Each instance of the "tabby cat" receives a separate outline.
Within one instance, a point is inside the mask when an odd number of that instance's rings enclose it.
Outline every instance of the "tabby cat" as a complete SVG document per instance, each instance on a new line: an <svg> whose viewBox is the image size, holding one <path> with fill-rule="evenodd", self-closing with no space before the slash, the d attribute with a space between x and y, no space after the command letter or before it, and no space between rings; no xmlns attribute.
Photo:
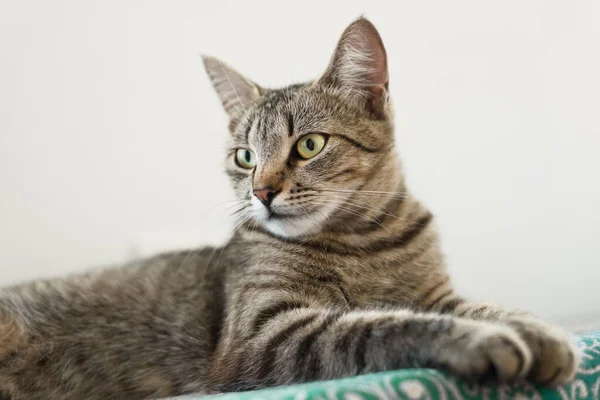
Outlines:
<svg viewBox="0 0 600 400"><path fill-rule="evenodd" d="M230 119L231 142L227 155L227 172L239 199L237 231L225 246L164 254L122 266L63 279L35 282L0 290L0 399L141 399L188 393L234 391L340 377L401 368L420 367L442 368L467 379L512 382L527 378L544 385L561 385L573 378L579 358L566 333L524 313L466 300L454 293L444 263L432 214L408 194L394 146L393 116L389 99L386 51L374 26L362 17L347 27L324 74L318 80L274 90L260 87L215 58L204 57L204 65Z"/></svg>

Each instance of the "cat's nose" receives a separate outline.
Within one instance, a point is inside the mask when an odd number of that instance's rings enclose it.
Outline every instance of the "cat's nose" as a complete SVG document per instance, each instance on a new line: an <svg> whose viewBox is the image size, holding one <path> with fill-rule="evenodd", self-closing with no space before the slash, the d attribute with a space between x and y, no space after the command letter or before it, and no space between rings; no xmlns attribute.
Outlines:
<svg viewBox="0 0 600 400"><path fill-rule="evenodd" d="M269 207L275 197L281 190L275 189L274 188L269 186L261 189L255 189L253 192L256 197L266 206Z"/></svg>

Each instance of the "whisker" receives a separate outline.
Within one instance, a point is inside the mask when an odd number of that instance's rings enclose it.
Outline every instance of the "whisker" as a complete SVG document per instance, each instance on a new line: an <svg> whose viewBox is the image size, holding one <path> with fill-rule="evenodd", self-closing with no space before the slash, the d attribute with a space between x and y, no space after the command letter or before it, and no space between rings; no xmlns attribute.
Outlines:
<svg viewBox="0 0 600 400"><path fill-rule="evenodd" d="M399 216L392 213L384 206L381 207L381 209L364 206L368 203L359 204L359 203L347 201L343 204L348 206L352 206L356 208L360 208L366 210L374 211L378 213L378 215L385 215L395 219L413 224L419 223L417 221ZM314 197L326 199L331 196L322 194L320 195L314 195ZM346 199L343 197L334 197L332 198L341 199ZM365 214L360 214L363 216Z"/></svg>
<svg viewBox="0 0 600 400"><path fill-rule="evenodd" d="M350 205L355 207L359 207L363 209L375 212L380 215L381 214L400 219L401 218L392 213L386 208L382 205L380 208L376 207L371 207L375 205L373 204L364 202L360 203L350 201L350 198L343 196L327 195L319 194L314 197L323 198L331 198L340 200L340 199L345 201L341 204ZM370 207L363 205L367 203Z"/></svg>
<svg viewBox="0 0 600 400"><path fill-rule="evenodd" d="M247 221L253 217L249 215L247 216L242 214L242 216L237 221L241 220L241 222L237 223L234 224L234 228L231 235L233 237L236 233L246 222ZM215 266L218 267L222 256L226 246L223 246L217 259Z"/></svg>
<svg viewBox="0 0 600 400"><path fill-rule="evenodd" d="M233 235L237 229L240 222L240 221L244 221L248 216L244 214L241 214L234 217L233 225L232 234Z"/></svg>
<svg viewBox="0 0 600 400"><path fill-rule="evenodd" d="M234 215L238 214L246 209L251 205L249 204L247 204L242 207L236 210L231 213L230 212L230 216L234 216Z"/></svg>
<svg viewBox="0 0 600 400"><path fill-rule="evenodd" d="M318 188L314 191L321 192L326 192L349 193L365 196L384 197L403 199L409 198L411 196L406 192L397 192L377 191L363 190L341 189L322 188Z"/></svg>
<svg viewBox="0 0 600 400"><path fill-rule="evenodd" d="M230 203L241 203L245 201L246 200L235 199L233 200L229 200L216 203L209 207L212 209L217 207L224 206Z"/></svg>
<svg viewBox="0 0 600 400"><path fill-rule="evenodd" d="M374 217L375 218L370 218L364 214L354 209L352 209L341 204L337 204L335 208L348 213L359 217L366 220L367 222L371 222L375 223L384 229L388 230L387 229L381 222L381 221ZM326 205L328 204L327 199L325 199L325 200L316 204Z"/></svg>
<svg viewBox="0 0 600 400"><path fill-rule="evenodd" d="M301 205L297 205L304 213L308 218L312 218L311 213L313 211L315 211L319 213L323 218L323 222L327 220L330 217L323 214L320 209L310 210L312 211L307 210L303 207Z"/></svg>
<svg viewBox="0 0 600 400"><path fill-rule="evenodd" d="M227 211L233 208L241 205L247 202L244 200L240 200L233 204L227 206L224 210L225 211Z"/></svg>
<svg viewBox="0 0 600 400"><path fill-rule="evenodd" d="M373 207L367 207L362 204L367 204L370 206L375 206L374 204L370 203L363 202L360 204L356 202L351 202L350 199L344 196L318 195L316 197L324 197L344 200L344 204L352 205L363 208L367 210L373 211L379 214L382 214L398 218L395 214L392 213L383 206L381 208Z"/></svg>

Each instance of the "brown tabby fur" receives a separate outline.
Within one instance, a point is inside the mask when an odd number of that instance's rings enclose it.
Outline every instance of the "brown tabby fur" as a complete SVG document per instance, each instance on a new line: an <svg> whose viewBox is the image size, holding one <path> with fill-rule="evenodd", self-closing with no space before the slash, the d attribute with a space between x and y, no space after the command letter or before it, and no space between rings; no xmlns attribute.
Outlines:
<svg viewBox="0 0 600 400"><path fill-rule="evenodd" d="M346 28L326 73L316 81L277 90L264 90L214 58L206 57L204 63L231 121L231 145L226 169L238 197L239 228L225 247L164 254L122 266L58 280L36 282L0 290L0 399L140 399L196 392L214 392L248 389L411 367L440 367L471 380L490 379L509 382L525 378L547 385L566 384L574 375L579 359L567 336L561 331L523 313L505 310L494 305L469 302L454 293L445 267L432 214L408 194L394 147L393 119L388 96L388 75L385 49L374 26L362 17ZM305 161L293 150L304 134L322 133L328 139L321 153ZM236 149L252 149L257 159L256 167L246 170L235 163ZM277 193L268 209L252 192L265 188Z"/></svg>

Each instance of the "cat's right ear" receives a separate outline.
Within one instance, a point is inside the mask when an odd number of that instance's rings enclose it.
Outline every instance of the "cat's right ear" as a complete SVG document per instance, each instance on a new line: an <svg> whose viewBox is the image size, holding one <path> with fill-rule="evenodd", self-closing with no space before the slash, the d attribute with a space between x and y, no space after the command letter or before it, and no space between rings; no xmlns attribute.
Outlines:
<svg viewBox="0 0 600 400"><path fill-rule="evenodd" d="M324 75L320 78L319 82L328 86L335 87L340 95L351 102L365 107L379 117L385 117L388 99L388 72L386 51L381 38L375 26L365 18L361 17L349 25L343 33L328 67Z"/></svg>
<svg viewBox="0 0 600 400"><path fill-rule="evenodd" d="M218 59L213 57L203 55L202 57L205 68L218 95L223 105L233 124L235 125L252 103L256 101L261 95L263 91L260 87L246 78L229 66Z"/></svg>

